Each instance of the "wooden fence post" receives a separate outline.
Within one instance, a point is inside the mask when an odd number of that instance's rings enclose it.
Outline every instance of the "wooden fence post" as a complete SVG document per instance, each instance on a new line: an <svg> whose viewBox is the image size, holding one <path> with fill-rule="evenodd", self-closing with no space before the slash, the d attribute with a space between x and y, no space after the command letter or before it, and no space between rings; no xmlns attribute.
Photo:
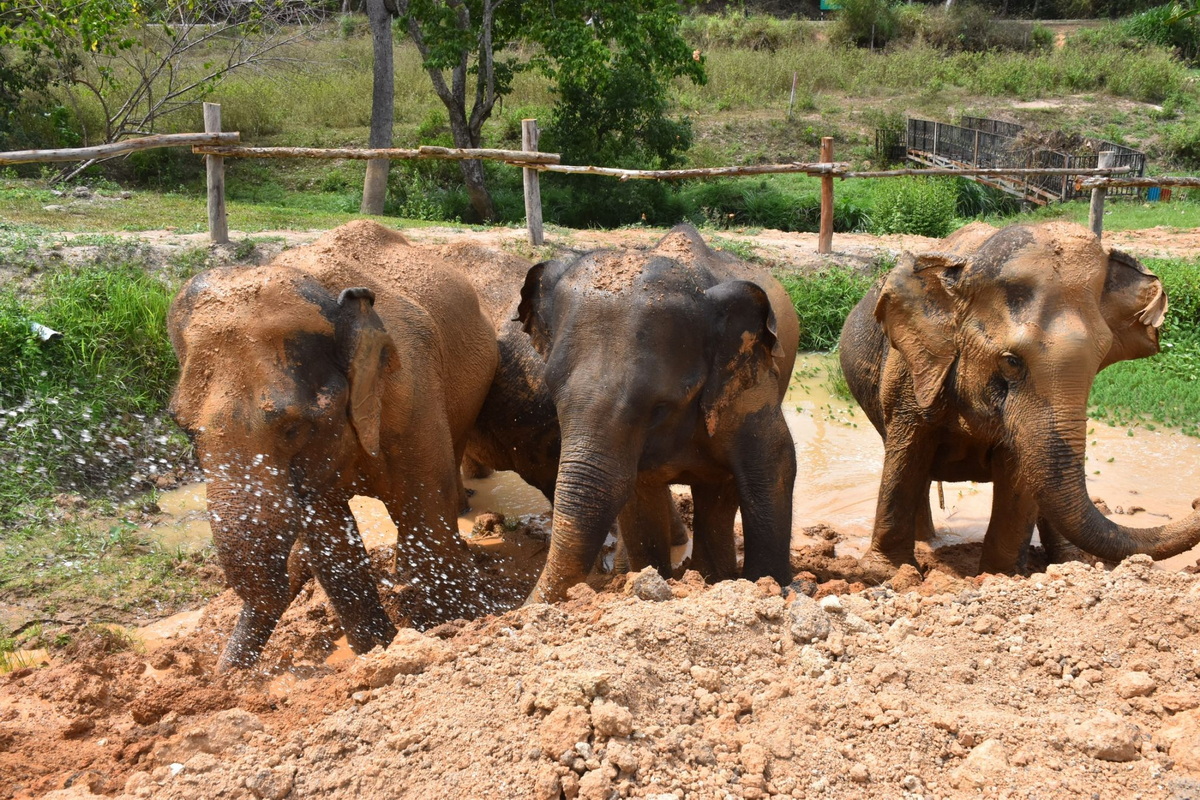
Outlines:
<svg viewBox="0 0 1200 800"><path fill-rule="evenodd" d="M1089 216L1089 225L1098 238L1102 238L1103 224L1103 217L1106 189L1102 187L1097 187L1092 189L1090 201ZM1099 154L1097 168L1107 168L1112 166L1116 155L1114 151L1104 151Z"/></svg>
<svg viewBox="0 0 1200 800"><path fill-rule="evenodd" d="M207 190L207 207L211 242L217 244L226 244L229 240L226 214L224 170L223 157L206 155ZM206 133L221 133L221 104L204 102L203 107L203 116Z"/></svg>
<svg viewBox="0 0 1200 800"><path fill-rule="evenodd" d="M974 132L973 154L971 167L979 167L979 146L980 132L977 128Z"/></svg>
<svg viewBox="0 0 1200 800"><path fill-rule="evenodd" d="M541 246L544 242L542 209L540 197L539 175L537 169L523 168L524 196L529 243L534 246ZM539 132L536 119L522 119L522 147L524 151L536 152L538 147Z"/></svg>
<svg viewBox="0 0 1200 800"><path fill-rule="evenodd" d="M818 245L818 254L828 254L832 252L833 218L834 214L833 195L833 175L823 175L821 179L820 210L820 223ZM829 163L833 162L833 137L822 137L821 144L820 158L822 162Z"/></svg>

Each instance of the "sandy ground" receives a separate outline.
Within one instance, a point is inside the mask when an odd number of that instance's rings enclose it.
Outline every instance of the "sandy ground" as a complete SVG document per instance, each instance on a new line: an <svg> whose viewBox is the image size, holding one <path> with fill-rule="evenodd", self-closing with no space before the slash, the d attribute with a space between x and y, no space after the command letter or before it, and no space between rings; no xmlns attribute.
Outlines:
<svg viewBox="0 0 1200 800"><path fill-rule="evenodd" d="M854 559L866 539L882 449L873 430L822 393L819 362L795 385L787 406L801 464L792 557L800 579L791 587L733 581L707 588L690 572L668 583L653 575L598 577L560 605L517 608L469 622L450 621L423 632L405 628L389 648L358 659L349 654L322 591L310 584L288 611L255 672L219 677L212 668L240 604L229 591L205 606L137 631L138 645L98 632L81 635L66 654L28 654L31 665L0 677L0 798L109 796L190 798L697 797L1196 797L1200 789L1200 579L1135 557L1120 566L1056 565L1024 577L975 576L988 487L947 483L938 538L918 551L924 574L906 570L889 587L858 584ZM1089 487L1125 523L1145 526L1185 512L1200 480L1200 441L1167 434L1096 427L1088 439L1097 471ZM501 475L474 487L479 512L460 526L488 580L477 590L501 608L514 606L540 570L549 522L536 497ZM389 611L402 621L409 588L394 581L388 563L395 531L365 502L359 508ZM185 546L205 538L200 487L164 496L160 535ZM1109 238L1138 255L1192 255L1198 232L1144 231ZM801 267L815 259L815 237L766 231L745 237L774 259ZM650 244L657 231L551 233L567 248ZM923 239L835 236L839 258L870 260L881 248L920 247ZM432 242L466 236L522 248L523 232L421 229L412 238ZM1196 561L1194 552L1164 566L1180 569Z"/></svg>

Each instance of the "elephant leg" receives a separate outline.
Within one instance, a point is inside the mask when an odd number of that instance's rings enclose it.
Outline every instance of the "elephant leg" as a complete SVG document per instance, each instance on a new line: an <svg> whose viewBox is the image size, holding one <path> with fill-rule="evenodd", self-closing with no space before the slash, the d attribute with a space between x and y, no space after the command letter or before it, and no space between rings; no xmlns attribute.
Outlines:
<svg viewBox="0 0 1200 800"><path fill-rule="evenodd" d="M737 435L732 461L735 482L740 502L745 544L743 576L751 582L763 577L772 577L782 586L790 585L792 578L790 554L793 492L796 470L794 442L778 405L769 405L747 415Z"/></svg>
<svg viewBox="0 0 1200 800"><path fill-rule="evenodd" d="M669 487L664 484L653 483L649 484L639 481L636 486L634 496L628 501L618 517L620 536L627 555L629 571L637 572L648 566L655 567L664 578L671 577L671 541L675 511Z"/></svg>
<svg viewBox="0 0 1200 800"><path fill-rule="evenodd" d="M370 561L353 515L346 503L321 500L310 505L312 517L307 535L310 542L309 553L314 573L329 597L353 651L362 655L378 645L387 646L395 636L396 630L383 608L370 568Z"/></svg>
<svg viewBox="0 0 1200 800"><path fill-rule="evenodd" d="M734 524L739 502L736 488L732 479L723 482L707 484L692 484L694 510L691 567L696 570L710 583L737 578L738 573L734 535Z"/></svg>
<svg viewBox="0 0 1200 800"><path fill-rule="evenodd" d="M312 568L312 555L308 547L307 541L304 536L297 536L289 554L287 565L289 584L289 598L294 599L301 590L306 582L315 574Z"/></svg>
<svg viewBox="0 0 1200 800"><path fill-rule="evenodd" d="M893 419L885 441L885 455L870 550L859 561L865 578L881 583L890 579L902 564L917 565L914 553L917 520L922 506L928 514L932 449L910 421Z"/></svg>
<svg viewBox="0 0 1200 800"><path fill-rule="evenodd" d="M1012 474L1011 464L1001 463L994 477L991 518L985 535L979 573L1011 574L1015 572L1031 538L1037 514L1036 499L1017 486Z"/></svg>
<svg viewBox="0 0 1200 800"><path fill-rule="evenodd" d="M918 504L917 517L915 521L915 540L928 542L934 538L935 532L931 508L930 493L933 481L928 480L923 495L925 502Z"/></svg>
<svg viewBox="0 0 1200 800"><path fill-rule="evenodd" d="M290 525L285 525L277 532L264 530L260 535L246 536L245 531L223 536L218 528L214 537L219 559L229 584L244 602L234 629L219 660L218 672L253 667L293 596L289 582L288 565L289 555L295 534Z"/></svg>
<svg viewBox="0 0 1200 800"><path fill-rule="evenodd" d="M1048 520L1039 517L1037 524L1038 535L1045 551L1048 563L1062 563L1070 561L1078 561L1090 564L1094 564L1102 560L1073 544L1055 530Z"/></svg>

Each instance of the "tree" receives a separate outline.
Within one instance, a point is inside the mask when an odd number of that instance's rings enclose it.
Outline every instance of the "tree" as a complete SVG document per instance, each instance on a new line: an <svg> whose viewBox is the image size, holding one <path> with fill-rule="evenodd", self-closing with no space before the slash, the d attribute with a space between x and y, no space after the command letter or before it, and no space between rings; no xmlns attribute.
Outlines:
<svg viewBox="0 0 1200 800"><path fill-rule="evenodd" d="M210 94L232 71L273 59L281 48L308 36L307 22L316 20L320 13L308 5L277 0L247 0L234 4L224 0L164 0L143 4L133 0L0 0L0 46L32 54L39 63L51 65L52 82L67 86L67 96L78 111L88 97L99 107L102 129L87 129L88 115L76 113L86 143L111 142L129 136L154 132L162 118L194 106ZM192 54L205 53L198 70ZM94 162L88 162L70 172L69 177Z"/></svg>
<svg viewBox="0 0 1200 800"><path fill-rule="evenodd" d="M368 147L373 148L390 148L393 142L394 104L394 68L392 34L392 20L395 6L387 0L366 0L366 10L372 34L373 48L373 82L370 127ZM389 159L374 159L367 162L362 203L360 213L378 215L383 214L387 190L387 180L390 164Z"/></svg>
<svg viewBox="0 0 1200 800"><path fill-rule="evenodd" d="M679 12L676 0L404 0L399 4L403 23L419 51L436 93L446 107L454 145L465 148L481 147L483 126L499 99L511 91L513 77L522 69L539 68L552 78L563 99L577 108L571 114L581 126L609 122L583 110L589 91L614 88L620 81L636 81L649 98L646 105L628 115L621 104L608 104L608 114L619 113L624 122L617 126L631 135L650 135L664 128L637 124L636 120L661 119L665 106L665 85L673 77L684 74L701 83L704 79L703 65L678 34ZM471 204L480 219L494 219L494 209L481 162L461 161L461 168ZM519 38L541 48L538 55L525 62L506 52ZM470 109L468 105L468 76L474 76ZM629 92L624 99L637 100Z"/></svg>

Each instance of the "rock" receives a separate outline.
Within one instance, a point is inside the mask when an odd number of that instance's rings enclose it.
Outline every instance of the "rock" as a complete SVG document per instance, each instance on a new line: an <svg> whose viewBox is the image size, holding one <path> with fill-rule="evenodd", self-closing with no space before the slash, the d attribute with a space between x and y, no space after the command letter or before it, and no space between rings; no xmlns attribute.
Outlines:
<svg viewBox="0 0 1200 800"><path fill-rule="evenodd" d="M390 684L399 675L411 675L423 673L428 667L453 659L452 651L444 642L409 628L401 628L387 649L373 651L357 661L348 675L349 687L353 690L365 688L378 688Z"/></svg>
<svg viewBox="0 0 1200 800"><path fill-rule="evenodd" d="M995 739L987 739L972 749L961 765L951 773L951 785L962 790L980 789L986 786L1004 782L1008 766L1007 754L1003 743Z"/></svg>
<svg viewBox="0 0 1200 800"><path fill-rule="evenodd" d="M672 599L673 593L669 585L653 567L647 567L640 572L630 577L626 585L626 591L644 601L660 602Z"/></svg>
<svg viewBox="0 0 1200 800"><path fill-rule="evenodd" d="M830 632L831 626L828 615L823 609L821 604L806 595L798 594L788 608L789 627L791 635L797 643L808 644L815 640L823 640L827 638Z"/></svg>
<svg viewBox="0 0 1200 800"><path fill-rule="evenodd" d="M533 790L531 796L534 800L560 800L562 790L558 775L550 765L543 765L538 768L534 781Z"/></svg>
<svg viewBox="0 0 1200 800"><path fill-rule="evenodd" d="M838 595L847 594L850 590L850 586L848 582L842 579L835 579L820 584L814 596L817 600L822 600L828 597L837 597Z"/></svg>
<svg viewBox="0 0 1200 800"><path fill-rule="evenodd" d="M845 612L844 606L840 598L837 594L829 594L819 599L819 605L827 614L840 615Z"/></svg>
<svg viewBox="0 0 1200 800"><path fill-rule="evenodd" d="M1004 620L992 614L983 614L976 619L972 625L973 632L977 634L990 634L994 633L1004 624Z"/></svg>
<svg viewBox="0 0 1200 800"><path fill-rule="evenodd" d="M916 588L922 584L923 578L918 569L910 564L903 564L892 578L890 584L892 590L898 594L904 593Z"/></svg>
<svg viewBox="0 0 1200 800"><path fill-rule="evenodd" d="M73 188L70 193L71 197L82 199L87 199L91 197L93 193L89 187L82 185L80 185Z"/></svg>
<svg viewBox="0 0 1200 800"><path fill-rule="evenodd" d="M575 705L561 705L556 708L543 720L539 734L539 741L545 754L554 760L566 751L573 750L577 743L586 742L590 738L592 731L589 713L586 709Z"/></svg>
<svg viewBox="0 0 1200 800"><path fill-rule="evenodd" d="M885 634L885 640L891 643L897 643L912 635L916 630L916 624L909 617L901 617L893 622Z"/></svg>
<svg viewBox="0 0 1200 800"><path fill-rule="evenodd" d="M696 665L690 667L690 674L694 681L702 688L711 692L716 692L720 690L721 686L721 679L720 674L717 670Z"/></svg>
<svg viewBox="0 0 1200 800"><path fill-rule="evenodd" d="M633 720L632 713L625 707L613 702L597 699L593 704L591 712L592 724L597 735L608 737L627 737L633 733Z"/></svg>
<svg viewBox="0 0 1200 800"><path fill-rule="evenodd" d="M1157 688L1156 682L1148 673L1139 671L1131 671L1123 674L1116 679L1114 688L1119 697L1126 699L1136 697L1145 697L1151 695Z"/></svg>
<svg viewBox="0 0 1200 800"><path fill-rule="evenodd" d="M740 753L740 759L746 774L761 776L765 774L767 763L767 757L766 752L762 746L754 743L749 743L742 746Z"/></svg>
<svg viewBox="0 0 1200 800"><path fill-rule="evenodd" d="M1120 762L1136 760L1140 755L1141 730L1135 725L1109 710L1101 710L1088 720L1080 724L1070 726L1067 731L1067 739L1080 751L1093 758L1100 760Z"/></svg>
<svg viewBox="0 0 1200 800"><path fill-rule="evenodd" d="M578 796L583 800L608 800L612 793L612 781L606 771L602 769L587 771L579 780Z"/></svg>
<svg viewBox="0 0 1200 800"><path fill-rule="evenodd" d="M1189 710L1177 715L1172 724L1166 727L1155 737L1177 766L1194 773L1200 773L1200 710Z"/></svg>
<svg viewBox="0 0 1200 800"><path fill-rule="evenodd" d="M560 777L560 781L562 789L562 796L568 800L572 800L579 795L580 785L579 777L574 772L568 772Z"/></svg>
<svg viewBox="0 0 1200 800"><path fill-rule="evenodd" d="M1167 712L1172 713L1194 709L1200 706L1200 696L1189 692L1173 692L1159 695L1157 699L1162 706Z"/></svg>
<svg viewBox="0 0 1200 800"><path fill-rule="evenodd" d="M219 754L241 741L246 734L264 730L263 724L255 714L237 708L217 712L206 724L189 729L156 746L151 754L153 762L159 764L183 763L197 753Z"/></svg>
<svg viewBox="0 0 1200 800"><path fill-rule="evenodd" d="M295 767L290 766L273 769L262 767L246 779L245 786L258 798L265 800L281 800L290 793L293 787Z"/></svg>
<svg viewBox="0 0 1200 800"><path fill-rule="evenodd" d="M868 769L864 764L856 763L850 769L848 775L850 781L854 783L864 785L870 783L870 774Z"/></svg>
<svg viewBox="0 0 1200 800"><path fill-rule="evenodd" d="M803 646L795 660L796 669L801 673L810 677L819 677L829 670L832 665L832 661L820 651L811 646Z"/></svg>

